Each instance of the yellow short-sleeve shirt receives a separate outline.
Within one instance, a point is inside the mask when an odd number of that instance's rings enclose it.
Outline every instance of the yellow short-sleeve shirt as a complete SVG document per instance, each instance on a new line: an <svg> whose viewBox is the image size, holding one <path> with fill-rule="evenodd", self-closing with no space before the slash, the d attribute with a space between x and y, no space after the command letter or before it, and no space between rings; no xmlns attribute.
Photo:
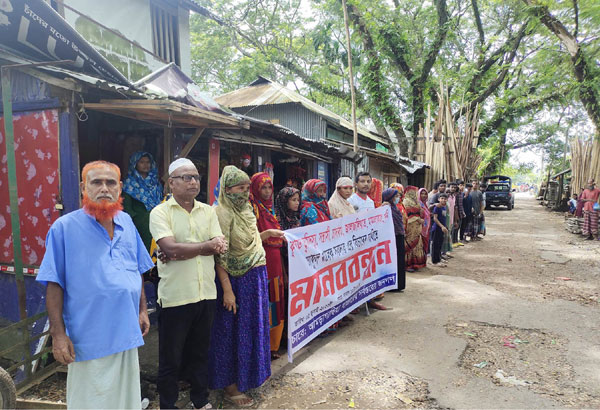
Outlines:
<svg viewBox="0 0 600 410"><path fill-rule="evenodd" d="M160 278L158 289L158 300L162 307L173 307L205 300L216 299L214 256L197 256L191 259L164 263L158 261L158 271ZM218 236L223 236L215 210L210 206L194 200L194 208L189 213L179 205L172 196L169 200L155 207L150 213L150 230L156 242L165 237L174 237L177 243L195 243L204 242Z"/></svg>

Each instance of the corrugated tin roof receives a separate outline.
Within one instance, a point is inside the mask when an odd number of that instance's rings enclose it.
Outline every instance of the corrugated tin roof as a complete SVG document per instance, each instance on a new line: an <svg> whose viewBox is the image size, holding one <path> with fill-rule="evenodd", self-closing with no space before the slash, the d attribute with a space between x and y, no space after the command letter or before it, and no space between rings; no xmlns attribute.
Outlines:
<svg viewBox="0 0 600 410"><path fill-rule="evenodd" d="M223 105L233 108L267 105L273 105L294 102L300 104L309 110L314 112L324 117L329 121L334 123L352 132L353 128L352 124L340 115L336 114L294 91L288 89L284 86L260 76L259 79L248 86L217 97L216 101ZM358 125L357 130L361 136L388 146L390 144L385 139L373 133L363 126Z"/></svg>
<svg viewBox="0 0 600 410"><path fill-rule="evenodd" d="M143 94L135 90L129 86L116 84L103 79L79 72L73 71L62 67L58 65L52 65L49 62L49 65L40 65L20 68L21 70L31 75L36 71L41 71L47 74L62 80L66 79L75 80L98 88L138 97L144 96ZM4 49L0 49L0 59L10 64L22 65L35 64L35 61L16 55Z"/></svg>
<svg viewBox="0 0 600 410"><path fill-rule="evenodd" d="M431 168L428 164L421 162L413 160L410 160L409 158L398 155L396 158L396 160L402 168L403 167L408 173L412 174L424 168Z"/></svg>

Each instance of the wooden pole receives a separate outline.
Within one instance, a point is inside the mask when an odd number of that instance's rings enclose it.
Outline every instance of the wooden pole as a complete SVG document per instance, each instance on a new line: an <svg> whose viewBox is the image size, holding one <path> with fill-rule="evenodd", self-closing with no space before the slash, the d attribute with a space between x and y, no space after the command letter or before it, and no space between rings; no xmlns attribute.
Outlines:
<svg viewBox="0 0 600 410"><path fill-rule="evenodd" d="M346 34L346 41L348 60L349 77L349 81L351 92L352 119L353 127L353 149L355 153L358 152L358 135L357 131L356 108L356 101L354 84L353 75L353 69L352 56L350 36L349 23L349 19L347 7L346 0L342 0L342 3L344 15L344 19Z"/></svg>
<svg viewBox="0 0 600 410"><path fill-rule="evenodd" d="M10 75L10 68L4 67L1 73L2 95L3 106L6 154L8 175L8 188L10 205L12 234L13 254L15 274L17 288L20 319L23 320L27 318L26 303L26 292L24 280L23 267L22 248L18 199L17 180L14 135L12 105L12 93Z"/></svg>

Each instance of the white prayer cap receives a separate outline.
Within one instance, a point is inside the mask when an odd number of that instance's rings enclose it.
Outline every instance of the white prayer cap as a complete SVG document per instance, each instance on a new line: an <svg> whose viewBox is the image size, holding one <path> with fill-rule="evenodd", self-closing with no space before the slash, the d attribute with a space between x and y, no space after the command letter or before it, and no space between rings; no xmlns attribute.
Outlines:
<svg viewBox="0 0 600 410"><path fill-rule="evenodd" d="M168 168L169 175L172 175L175 170L183 166L193 166L195 169L195 164L190 160L186 158L178 158L170 164L169 169Z"/></svg>

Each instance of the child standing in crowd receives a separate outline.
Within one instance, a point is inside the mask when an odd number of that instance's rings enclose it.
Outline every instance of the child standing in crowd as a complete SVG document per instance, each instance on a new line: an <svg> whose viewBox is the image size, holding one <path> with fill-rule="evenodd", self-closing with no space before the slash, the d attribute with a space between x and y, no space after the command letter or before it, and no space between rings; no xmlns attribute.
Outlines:
<svg viewBox="0 0 600 410"><path fill-rule="evenodd" d="M432 224L432 251L431 255L433 266L437 266L446 267L446 265L441 263L441 254L443 242L445 237L448 233L448 229L446 228L447 210L446 206L447 200L447 194L439 194L438 200L439 202L434 205L432 212L433 219Z"/></svg>

